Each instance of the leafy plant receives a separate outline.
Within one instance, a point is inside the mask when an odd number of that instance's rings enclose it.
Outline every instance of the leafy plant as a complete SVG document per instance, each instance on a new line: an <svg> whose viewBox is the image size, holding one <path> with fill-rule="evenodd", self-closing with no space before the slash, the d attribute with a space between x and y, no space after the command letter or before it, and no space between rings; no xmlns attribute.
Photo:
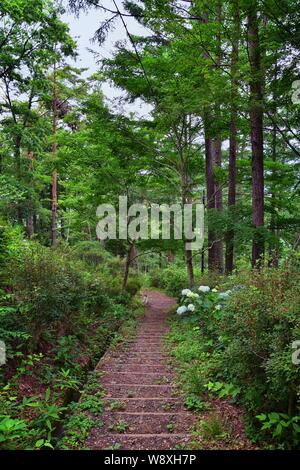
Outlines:
<svg viewBox="0 0 300 470"><path fill-rule="evenodd" d="M227 384L222 382L213 382L209 381L205 386L207 390L215 394L220 398L223 398L227 396L231 397L234 399L239 395L241 391L240 387L238 387L231 383Z"/></svg>
<svg viewBox="0 0 300 470"><path fill-rule="evenodd" d="M225 429L225 425L223 420L221 416L219 414L213 413L209 415L209 417L205 420L201 420L200 423L200 431L205 440L224 439L227 435L227 433Z"/></svg>
<svg viewBox="0 0 300 470"><path fill-rule="evenodd" d="M124 433L129 428L129 424L125 421L123 420L119 420L119 421L110 425L109 426L109 430L118 432L119 433Z"/></svg>
<svg viewBox="0 0 300 470"><path fill-rule="evenodd" d="M27 432L27 426L25 420L11 418L10 416L5 417L1 416L0 419L0 446L5 445L5 449L14 449L18 447L18 441L25 436Z"/></svg>
<svg viewBox="0 0 300 470"><path fill-rule="evenodd" d="M109 410L112 411L121 411L125 409L125 403L122 401L118 400L114 400L110 402L109 406Z"/></svg>
<svg viewBox="0 0 300 470"><path fill-rule="evenodd" d="M198 397L194 395L188 395L185 399L184 405L188 410L192 410L197 412L207 408L207 404L204 402Z"/></svg>
<svg viewBox="0 0 300 470"><path fill-rule="evenodd" d="M168 425L167 423L167 428L168 432L172 433L173 431L174 433L175 428L175 424L173 423L169 423Z"/></svg>
<svg viewBox="0 0 300 470"><path fill-rule="evenodd" d="M280 441L291 441L295 445L299 444L300 432L300 425L299 427L300 416L295 416L291 417L284 413L271 412L267 414L263 413L255 417L260 421L262 425L261 429L264 431L269 431L272 433L272 437L277 439Z"/></svg>
<svg viewBox="0 0 300 470"><path fill-rule="evenodd" d="M71 370L69 369L66 370L62 368L59 372L56 377L56 382L55 387L62 391L62 390L69 389L77 391L79 390L81 382L73 376L71 374Z"/></svg>

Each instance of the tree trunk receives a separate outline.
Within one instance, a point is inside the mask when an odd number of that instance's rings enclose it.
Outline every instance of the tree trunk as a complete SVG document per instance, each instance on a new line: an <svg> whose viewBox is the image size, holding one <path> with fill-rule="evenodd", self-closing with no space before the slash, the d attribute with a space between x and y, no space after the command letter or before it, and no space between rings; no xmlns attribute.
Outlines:
<svg viewBox="0 0 300 470"><path fill-rule="evenodd" d="M60 219L61 223L61 236L62 240L64 240L65 241L67 237L66 236L65 225L65 221L63 216L62 215Z"/></svg>
<svg viewBox="0 0 300 470"><path fill-rule="evenodd" d="M172 250L168 250L167 259L168 263L170 264L174 263L174 258L175 260L174 254Z"/></svg>
<svg viewBox="0 0 300 470"><path fill-rule="evenodd" d="M131 243L127 254L125 265L124 276L123 281L123 285L122 287L124 291L126 289L129 275L130 266L133 260L135 251L135 244L133 243Z"/></svg>
<svg viewBox="0 0 300 470"><path fill-rule="evenodd" d="M33 235L34 233L34 216L32 199L31 194L29 198L28 209L27 230L29 240ZM34 161L34 156L33 152L29 151L28 153L29 165L29 179L30 177L29 185L32 191L33 188L33 181Z"/></svg>
<svg viewBox="0 0 300 470"><path fill-rule="evenodd" d="M232 0L234 25L233 30L233 40L231 58L231 75L232 79L231 86L231 107L230 130L229 161L228 195L229 226L226 236L226 248L225 271L228 274L232 273L234 265L234 209L236 201L236 175L237 171L236 167L237 151L237 121L238 113L237 109L238 89L238 73L239 51L240 23L240 19L239 0Z"/></svg>
<svg viewBox="0 0 300 470"><path fill-rule="evenodd" d="M223 258L224 256L223 243L221 234L216 233L215 249L216 253L216 257L215 270L221 273L223 272L224 268ZM221 168L222 162L222 144L221 139L218 135L218 137L214 139L212 147L213 149L213 159L215 166ZM215 209L221 213L223 210L223 194L222 187L219 183L215 181ZM218 119L218 116L215 117Z"/></svg>
<svg viewBox="0 0 300 470"><path fill-rule="evenodd" d="M52 214L51 237L51 243L52 247L55 247L57 243L57 172L54 166L52 173ZM57 129L57 99L56 76L56 68L54 65L53 86L53 98L52 102L53 122L52 134L53 138L52 149L53 165L55 165L56 156L57 152L57 143L56 139Z"/></svg>
<svg viewBox="0 0 300 470"><path fill-rule="evenodd" d="M20 135L17 135L15 139L15 145L14 152L16 168L16 176L19 183L21 186L21 178L22 180L21 173L21 140L22 140ZM17 217L18 223L21 225L23 223L22 210L21 204L18 200L17 205Z"/></svg>
<svg viewBox="0 0 300 470"><path fill-rule="evenodd" d="M263 137L263 74L261 60L261 48L259 34L259 22L257 8L257 0L252 0L248 12L248 46L251 75L250 80L250 112L251 134L252 158L252 220L254 229L254 233L252 247L252 267L259 267L261 263L264 251L264 237L262 232L264 224L264 165L263 154L264 150Z"/></svg>
<svg viewBox="0 0 300 470"><path fill-rule="evenodd" d="M208 221L208 272L220 272L223 268L223 256L222 241L218 237L216 230L212 227L216 213L216 209L221 210L222 206L222 192L220 187L216 184L214 172L214 168L215 164L221 165L221 141L218 130L213 129L213 122L217 120L219 116L219 109L216 109L214 114L211 105L204 111L205 154L205 162L206 184L207 199ZM219 2L217 6L216 18L219 23L221 20L221 6ZM218 34L217 41L218 41L217 64L218 65L221 57L220 46L220 37ZM207 24L209 20L208 12L204 12L202 21ZM210 60L209 54L204 50L203 58Z"/></svg>
<svg viewBox="0 0 300 470"><path fill-rule="evenodd" d="M217 103L215 107L215 115L214 119L216 126L215 137L213 143L213 151L214 155L213 158L215 167L222 168L222 141L220 127L220 122L221 114L220 105ZM218 272L222 273L224 268L223 258L224 258L223 242L221 234L217 233L216 249L217 257L217 262L216 267ZM215 207L217 211L222 212L223 210L223 193L222 186L219 182L215 180ZM220 68L221 64L222 51L221 36L219 31L216 38L217 46L217 51L216 56L217 67ZM218 2L216 10L216 20L219 25L221 25L222 19L222 6L221 2Z"/></svg>
<svg viewBox="0 0 300 470"><path fill-rule="evenodd" d="M193 258L193 251L187 248L187 244L191 243L193 241L188 239L187 240L184 236L184 246L185 262L187 271L189 288L192 288L194 285L194 279ZM191 204L192 202L190 195L188 194L186 178L183 184L183 194L182 198L183 206L184 209L184 204Z"/></svg>
<svg viewBox="0 0 300 470"><path fill-rule="evenodd" d="M218 252L216 243L217 241L217 236L215 230L212 229L212 223L211 218L213 217L213 213L215 209L215 186L214 171L213 148L212 150L213 143L212 139L208 136L208 132L207 123L206 121L205 130L205 158L206 187L207 199L208 221L208 268L209 272L215 272L218 268Z"/></svg>
<svg viewBox="0 0 300 470"><path fill-rule="evenodd" d="M270 229L272 233L273 238L270 244L269 249L269 266L274 267L278 267L279 259L279 251L277 223L276 210L276 192L273 186L271 194L271 214ZM273 113L275 117L277 110L277 100L276 85L278 77L278 65L276 60L274 67L274 83L273 104L274 102ZM275 164L277 153L277 129L276 124L274 122L272 132L272 160ZM273 167L272 172L273 185L276 175L276 171Z"/></svg>
<svg viewBox="0 0 300 470"><path fill-rule="evenodd" d="M205 251L204 244L203 244L201 252L201 274L204 274L205 268ZM203 189L202 198L202 202L204 208L205 206L205 192Z"/></svg>

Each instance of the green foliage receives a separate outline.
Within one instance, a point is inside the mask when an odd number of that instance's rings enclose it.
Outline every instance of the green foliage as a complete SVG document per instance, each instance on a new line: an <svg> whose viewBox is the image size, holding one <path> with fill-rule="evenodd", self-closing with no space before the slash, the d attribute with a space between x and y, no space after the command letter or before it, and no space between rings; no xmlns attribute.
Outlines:
<svg viewBox="0 0 300 470"><path fill-rule="evenodd" d="M123 420L116 421L118 422L109 425L109 430L120 433L125 433L129 427L129 426L127 422Z"/></svg>
<svg viewBox="0 0 300 470"><path fill-rule="evenodd" d="M240 273L237 280L234 276L226 282L224 288L232 287L225 295L212 289L205 293L199 292L199 297L189 290L184 291L181 300L185 311L178 309L181 319L173 322L172 330L168 340L176 346L173 353L182 370L180 374L186 390L201 397L205 396L205 390L220 398L228 398L244 405L253 424L251 433L254 437L258 413L264 423L259 439L269 440L273 437L273 443L289 448L297 447L300 438L297 431L300 369L292 363L292 343L299 338L300 330L298 309L300 297L299 283L300 275L298 264L294 262L281 269L261 269L260 271ZM187 310L191 301L196 309ZM277 428L279 417L281 421Z"/></svg>
<svg viewBox="0 0 300 470"><path fill-rule="evenodd" d="M56 378L56 382L55 387L62 391L63 390L67 389L68 390L73 390L78 391L80 387L80 382L76 377L72 376L71 370L70 369L64 370L66 369L61 369L57 375Z"/></svg>
<svg viewBox="0 0 300 470"><path fill-rule="evenodd" d="M26 317L33 340L34 347L38 342L44 328L48 328L55 323L65 324L66 329L72 323L74 316L79 310L84 293L84 284L80 275L72 264L68 260L63 258L51 250L35 244L24 249L21 259L12 264L12 273L14 286L18 303L27 308Z"/></svg>
<svg viewBox="0 0 300 470"><path fill-rule="evenodd" d="M223 336L223 345L224 349L223 358L229 376L241 385L245 401L254 414L262 410L274 410L276 404L278 411L288 411L290 401L296 399L300 370L292 364L292 342L300 337L298 304L300 299L299 280L299 271L297 265L293 265L284 269L278 270L267 269L253 275L243 281L245 288L236 291L232 296L225 307L221 321L220 332Z"/></svg>
<svg viewBox="0 0 300 470"><path fill-rule="evenodd" d="M4 417L0 417L0 447L3 446L7 449L11 450L16 448L18 444L17 444L20 439L25 437L27 431L26 420L14 419L8 416Z"/></svg>
<svg viewBox="0 0 300 470"><path fill-rule="evenodd" d="M291 417L284 413L271 412L271 413L257 415L256 418L260 421L262 425L261 429L268 432L272 433L272 436L277 442L290 443L292 447L297 446L299 442L300 426L299 427L300 416L295 416Z"/></svg>
<svg viewBox="0 0 300 470"><path fill-rule="evenodd" d="M108 254L104 251L99 242L93 241L83 241L78 243L77 243L73 249L74 250L74 254L84 261L89 265L98 266L102 264L105 258L108 258Z"/></svg>
<svg viewBox="0 0 300 470"><path fill-rule="evenodd" d="M219 414L215 413L211 413L207 419L200 421L200 432L204 439L207 440L223 439L227 436L227 432L225 424L223 418Z"/></svg>
<svg viewBox="0 0 300 470"><path fill-rule="evenodd" d="M114 400L110 402L109 409L111 411L124 411L125 407L125 403L120 400Z"/></svg>
<svg viewBox="0 0 300 470"><path fill-rule="evenodd" d="M185 267L170 266L162 270L150 272L150 282L152 287L163 289L170 295L177 296L178 294L186 285L187 280Z"/></svg>
<svg viewBox="0 0 300 470"><path fill-rule="evenodd" d="M209 381L205 386L209 392L211 392L215 394L220 398L228 397L232 397L234 400L240 393L241 389L233 384L231 383L227 384L222 382L213 382Z"/></svg>
<svg viewBox="0 0 300 470"><path fill-rule="evenodd" d="M126 287L126 291L132 296L133 296L140 290L141 286L141 284L137 278L136 279L130 278L127 283Z"/></svg>
<svg viewBox="0 0 300 470"><path fill-rule="evenodd" d="M206 403L204 402L196 396L192 394L191 395L187 395L186 400L185 398L184 406L189 410L198 412L204 410L202 409L206 409Z"/></svg>

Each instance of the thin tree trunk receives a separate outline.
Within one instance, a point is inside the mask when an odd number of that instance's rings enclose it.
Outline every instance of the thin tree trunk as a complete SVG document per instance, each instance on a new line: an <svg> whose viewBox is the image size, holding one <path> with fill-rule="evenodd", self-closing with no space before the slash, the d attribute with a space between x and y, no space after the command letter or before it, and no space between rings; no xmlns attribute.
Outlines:
<svg viewBox="0 0 300 470"><path fill-rule="evenodd" d="M221 109L220 111L220 106L217 102L215 109L215 116L214 120L217 126L213 143L213 151L214 155L213 158L215 167L222 168L222 144L221 133L219 127ZM215 247L217 256L217 260L216 267L218 272L222 273L224 268L223 258L224 258L223 242L221 234L217 233L217 239L215 243ZM222 186L219 182L215 180L215 207L217 211L222 212L223 210L223 193ZM216 56L217 67L219 68L221 64L222 50L221 39L221 35L219 31L216 38L217 46L217 51ZM216 10L216 20L219 25L221 25L222 19L222 6L221 2L218 2Z"/></svg>
<svg viewBox="0 0 300 470"><path fill-rule="evenodd" d="M187 173L186 175L186 170L183 150L180 142L178 143L179 153L179 170L181 178L181 192L182 208L184 211L185 204L191 204L192 202L190 195L190 183ZM191 289L194 284L194 276L193 261L192 250L188 249L187 245L193 241L188 239L187 240L185 236L183 240L184 244L184 258L187 272L188 280L188 284ZM185 140L187 145L187 135L185 132Z"/></svg>
<svg viewBox="0 0 300 470"><path fill-rule="evenodd" d="M208 135L208 126L206 120L205 129L205 162L206 184L207 201L208 219L208 268L209 272L215 272L218 268L218 251L216 246L216 242L217 238L215 230L212 229L212 223L213 213L215 209L215 187L214 168L213 153L212 149L213 143L212 139Z"/></svg>
<svg viewBox="0 0 300 470"><path fill-rule="evenodd" d="M16 169L16 173L17 179L20 185L21 185L21 140L22 140L20 135L17 135L15 139L15 146L14 150ZM19 224L21 225L23 221L21 204L18 200L17 205L17 219Z"/></svg>
<svg viewBox="0 0 300 470"><path fill-rule="evenodd" d="M257 0L252 0L248 12L248 49L251 73L250 82L250 111L251 133L252 159L252 220L254 229L254 233L252 247L252 267L259 267L263 258L264 248L264 237L262 232L264 224L264 154L263 131L263 76L261 60L261 48L259 34L259 25Z"/></svg>
<svg viewBox="0 0 300 470"><path fill-rule="evenodd" d="M279 259L278 232L277 234L276 206L276 193L274 188L275 184L272 189L271 198L271 214L270 229L272 233L273 239L270 244L269 251L269 266L278 267ZM275 164L277 153L277 128L274 122L272 133L272 160ZM276 102L277 99L276 86L278 75L278 65L276 60L274 67L274 85L275 89L273 95L273 101L274 105L273 114L276 115L277 111L277 107ZM273 185L276 175L276 171L273 167L272 172Z"/></svg>
<svg viewBox="0 0 300 470"><path fill-rule="evenodd" d="M205 251L204 244L203 244L201 252L201 274L204 274L205 268ZM203 207L205 207L205 192L203 189L202 200Z"/></svg>
<svg viewBox="0 0 300 470"><path fill-rule="evenodd" d="M228 210L230 219L229 224L229 228L226 235L226 248L225 271L228 275L233 271L234 263L234 219L234 209L236 201L236 175L237 171L236 167L237 153L237 122L238 112L237 108L238 90L238 73L239 51L240 23L240 19L239 0L232 0L233 14L233 20L234 24L233 29L233 40L231 58L231 74L232 78L231 89L231 108L230 131L229 160L228 198Z"/></svg>
<svg viewBox="0 0 300 470"><path fill-rule="evenodd" d="M172 250L168 250L167 259L168 263L170 264L174 263L174 258L175 260L174 254Z"/></svg>
<svg viewBox="0 0 300 470"><path fill-rule="evenodd" d="M215 180L214 169L216 162L221 163L220 139L213 130L213 113L210 105L204 112L204 115L205 153L205 162L206 184L207 199L208 221L208 272L220 272L222 269L222 251L216 230L212 228L216 214L217 205L216 196L218 193L218 204L220 209L221 203L222 193L216 184ZM207 24L209 20L207 12L204 12L202 19L203 23ZM217 19L220 20L220 3L217 9ZM205 50L203 56L206 59L210 59L208 54Z"/></svg>
<svg viewBox="0 0 300 470"><path fill-rule="evenodd" d="M61 223L61 237L65 242L66 238L65 223L64 217L62 215L60 219Z"/></svg>
<svg viewBox="0 0 300 470"><path fill-rule="evenodd" d="M193 259L193 254L192 250L188 249L187 245L193 241L184 238L184 242L185 262L187 271L189 288L192 288L194 285L194 278ZM183 206L184 208L184 204L190 204L192 203L191 199L189 195L184 194L182 200L183 198ZM185 189L184 192L185 194Z"/></svg>
<svg viewBox="0 0 300 470"><path fill-rule="evenodd" d="M52 171L52 215L51 238L51 243L52 247L55 247L57 243L57 172L55 167L55 163L57 151L57 142L56 138L57 130L57 97L56 74L56 66L54 66L53 83L53 98L52 102L53 122L52 137L53 135L52 151L53 163L54 167Z"/></svg>
<svg viewBox="0 0 300 470"><path fill-rule="evenodd" d="M135 244L133 243L131 243L127 254L125 265L124 276L123 281L123 285L122 287L124 291L126 289L129 275L130 266L134 257L135 248Z"/></svg>
<svg viewBox="0 0 300 470"><path fill-rule="evenodd" d="M28 207L28 211L27 230L29 240L33 235L34 233L34 219L33 206L32 199L31 195L30 195ZM33 185L33 181L34 161L34 156L33 152L28 151L29 167L29 174L30 180L29 185L32 190Z"/></svg>
<svg viewBox="0 0 300 470"><path fill-rule="evenodd" d="M215 249L216 255L215 270L222 273L224 268L223 257L224 257L223 242L221 238L221 234L217 233L216 232ZM213 142L212 149L213 147L213 159L215 166L221 168L222 162L222 145L221 138L217 137ZM215 210L221 213L223 210L223 193L221 185L215 181Z"/></svg>

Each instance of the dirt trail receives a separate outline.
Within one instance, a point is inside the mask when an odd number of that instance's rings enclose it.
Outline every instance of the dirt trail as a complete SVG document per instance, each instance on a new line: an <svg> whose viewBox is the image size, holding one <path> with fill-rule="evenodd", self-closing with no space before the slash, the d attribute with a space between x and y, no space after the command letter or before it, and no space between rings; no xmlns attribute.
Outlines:
<svg viewBox="0 0 300 470"><path fill-rule="evenodd" d="M158 292L151 292L145 315L140 323L136 337L133 341L129 341L114 353L110 354L99 368L104 372L101 382L105 391L105 407L101 419L104 425L92 428L86 444L91 450L113 448L126 449L165 450L174 449L179 445L184 448L188 448L188 443L190 439L189 430L195 422L196 418L184 408L182 397L174 379L174 375L163 349L163 338L168 330L166 323L167 312L175 301Z"/></svg>

